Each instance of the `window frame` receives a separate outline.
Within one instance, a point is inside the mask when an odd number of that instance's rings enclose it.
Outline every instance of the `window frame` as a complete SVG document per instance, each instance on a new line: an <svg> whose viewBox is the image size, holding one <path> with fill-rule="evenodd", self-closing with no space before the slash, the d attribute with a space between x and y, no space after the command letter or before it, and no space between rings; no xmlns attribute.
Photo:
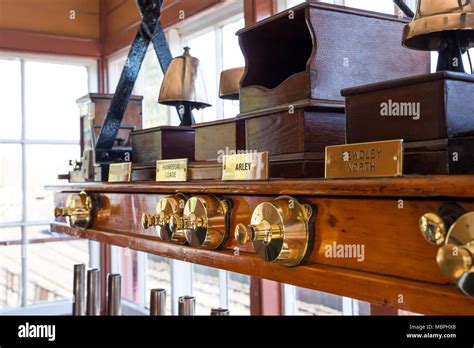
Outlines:
<svg viewBox="0 0 474 348"><path fill-rule="evenodd" d="M28 220L27 201L28 184L27 171L27 153L26 149L28 145L51 145L55 146L66 145L79 145L79 141L69 140L60 140L36 139L27 137L26 132L26 115L25 66L26 62L32 62L49 63L63 65L83 66L87 69L88 86L89 92L95 92L98 88L98 62L95 58L76 57L60 55L36 54L0 50L0 59L5 60L20 61L21 115L21 133L20 138L14 139L0 139L0 146L5 145L17 145L21 146L21 167L22 173L21 177L22 203L21 219L19 221L5 222L0 221L0 230L4 228L19 228L21 231L21 240L11 241L10 244L21 244L21 271L20 306L11 308L0 309L0 313L17 314L23 314L31 308L32 313L35 313L35 308L43 312L48 308L54 313L62 310L61 300L48 302L40 305L28 305L28 259L27 246L40 241L34 239L29 240L27 234L27 228L32 227L49 226L51 219L37 220ZM95 242L89 241L89 262L94 266L98 265L99 255L99 249ZM41 240L42 243L49 243L68 240L77 240L73 237L67 238L59 236L45 240ZM8 247L8 243L1 243L2 247Z"/></svg>

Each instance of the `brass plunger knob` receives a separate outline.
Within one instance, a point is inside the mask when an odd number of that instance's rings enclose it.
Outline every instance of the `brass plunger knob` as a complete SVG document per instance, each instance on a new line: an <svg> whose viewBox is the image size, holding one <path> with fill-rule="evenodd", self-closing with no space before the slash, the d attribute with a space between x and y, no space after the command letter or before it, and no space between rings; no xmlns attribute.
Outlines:
<svg viewBox="0 0 474 348"><path fill-rule="evenodd" d="M194 230L196 229L204 226L204 220L202 217L198 217L195 213L191 213L188 217L184 219L184 225L185 229L189 229Z"/></svg>
<svg viewBox="0 0 474 348"><path fill-rule="evenodd" d="M73 209L67 208L55 208L54 213L54 215L56 218L61 217L67 217L72 215L74 211Z"/></svg>
<svg viewBox="0 0 474 348"><path fill-rule="evenodd" d="M473 264L473 255L469 249L463 246L456 246L452 244L447 244L439 249L438 251L436 260L443 274L451 278L456 280L460 278L464 273L471 271Z"/></svg>
<svg viewBox="0 0 474 348"><path fill-rule="evenodd" d="M244 244L252 240L252 238L250 228L241 223L239 223L236 227L235 229L234 236L236 240L239 244Z"/></svg>
<svg viewBox="0 0 474 348"><path fill-rule="evenodd" d="M284 237L284 235L282 227L278 225L273 225L264 220L257 225L250 225L247 227L242 224L237 224L235 231L235 238L240 244L244 244L250 241L261 241L265 244L269 244L272 239L280 239Z"/></svg>
<svg viewBox="0 0 474 348"><path fill-rule="evenodd" d="M156 215L152 214L143 213L142 216L142 220L141 218L143 228L146 229L156 225L156 221L155 216Z"/></svg>
<svg viewBox="0 0 474 348"><path fill-rule="evenodd" d="M446 235L446 226L442 218L438 215L434 213L425 213L420 219L419 224L420 230L424 238L430 243L436 245L440 245L444 243Z"/></svg>
<svg viewBox="0 0 474 348"><path fill-rule="evenodd" d="M169 216L167 216L165 212L161 211L158 215L143 213L142 216L142 226L146 229L151 228L149 227L158 226L163 227L168 223L170 219Z"/></svg>

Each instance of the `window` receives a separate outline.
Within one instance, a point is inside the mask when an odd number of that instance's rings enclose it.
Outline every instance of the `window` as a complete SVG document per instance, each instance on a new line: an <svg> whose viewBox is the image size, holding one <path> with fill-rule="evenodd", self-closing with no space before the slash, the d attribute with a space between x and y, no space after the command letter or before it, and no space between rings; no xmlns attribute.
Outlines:
<svg viewBox="0 0 474 348"><path fill-rule="evenodd" d="M8 307L16 307L58 300L70 300L72 296L72 281L73 265L77 263L89 263L89 242L50 232L49 224L52 219L53 194L43 187L56 183L58 174L68 172L68 160L79 158L79 118L75 100L88 93L90 87L89 74L95 75L95 60L60 58L0 53L0 90L2 108L0 114L2 125L0 129L0 311Z"/></svg>
<svg viewBox="0 0 474 348"><path fill-rule="evenodd" d="M297 287L288 285L284 285L284 294L285 314L290 315L370 315L370 305L369 303L318 291Z"/></svg>

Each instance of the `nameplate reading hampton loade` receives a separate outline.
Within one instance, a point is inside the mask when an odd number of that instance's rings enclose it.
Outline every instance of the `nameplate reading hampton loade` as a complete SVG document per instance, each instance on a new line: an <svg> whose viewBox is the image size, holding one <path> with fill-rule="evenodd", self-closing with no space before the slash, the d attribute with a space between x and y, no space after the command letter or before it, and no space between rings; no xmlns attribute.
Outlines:
<svg viewBox="0 0 474 348"><path fill-rule="evenodd" d="M325 166L325 178L349 178L372 177L394 177L402 175L403 165L403 140L391 140L387 141L382 141L331 146L326 147Z"/></svg>
<svg viewBox="0 0 474 348"><path fill-rule="evenodd" d="M156 181L161 182L186 182L188 177L187 175L188 171L188 159L175 159L171 160L160 160L156 162Z"/></svg>
<svg viewBox="0 0 474 348"><path fill-rule="evenodd" d="M131 174L132 166L131 162L125 162L123 163L116 163L110 164L109 169L108 181L111 182L130 182L131 180Z"/></svg>
<svg viewBox="0 0 474 348"><path fill-rule="evenodd" d="M227 181L250 180L267 180L269 176L269 165L268 152L252 152L243 154L227 155L223 156L222 180Z"/></svg>

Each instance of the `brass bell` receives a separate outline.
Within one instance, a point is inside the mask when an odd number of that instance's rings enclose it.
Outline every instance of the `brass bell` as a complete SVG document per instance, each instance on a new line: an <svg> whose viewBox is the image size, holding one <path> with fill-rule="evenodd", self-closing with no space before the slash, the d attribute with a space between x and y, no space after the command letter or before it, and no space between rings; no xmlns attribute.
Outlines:
<svg viewBox="0 0 474 348"><path fill-rule="evenodd" d="M241 80L245 70L243 67L229 69L222 71L220 76L219 95L220 99L231 100L239 100L240 90L240 80Z"/></svg>
<svg viewBox="0 0 474 348"><path fill-rule="evenodd" d="M175 58L171 62L164 77L159 96L159 103L166 105L177 107L181 121L181 126L189 126L195 123L192 113L192 109L201 109L211 106L207 97L204 80L199 67L200 63L199 59L191 56L189 47L185 47L183 55Z"/></svg>
<svg viewBox="0 0 474 348"><path fill-rule="evenodd" d="M474 46L474 2L471 0L418 0L417 9L415 16L412 22L405 26L403 36L403 45L408 48L419 50L432 51L439 51L440 55L437 70L447 70L464 72L464 68L462 60L462 54L468 49Z"/></svg>

